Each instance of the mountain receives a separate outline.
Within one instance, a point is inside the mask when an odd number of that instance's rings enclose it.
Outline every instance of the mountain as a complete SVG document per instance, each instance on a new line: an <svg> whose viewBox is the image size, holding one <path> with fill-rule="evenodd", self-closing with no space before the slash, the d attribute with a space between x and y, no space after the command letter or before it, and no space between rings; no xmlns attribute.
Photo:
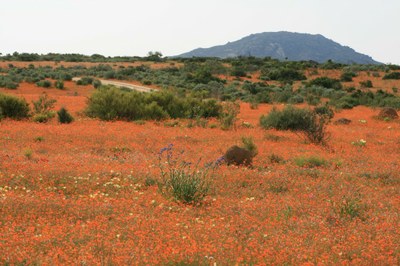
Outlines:
<svg viewBox="0 0 400 266"><path fill-rule="evenodd" d="M269 32L253 34L236 41L221 45L208 48L199 48L194 50L177 56L186 58L191 57L215 57L224 58L242 56L269 57L281 60L298 61L307 60L312 60L321 63L331 60L335 62L349 64L353 63L362 64L380 64L369 56L356 52L352 48L341 45L319 34L315 35L303 33L297 33L280 31L282 32Z"/></svg>

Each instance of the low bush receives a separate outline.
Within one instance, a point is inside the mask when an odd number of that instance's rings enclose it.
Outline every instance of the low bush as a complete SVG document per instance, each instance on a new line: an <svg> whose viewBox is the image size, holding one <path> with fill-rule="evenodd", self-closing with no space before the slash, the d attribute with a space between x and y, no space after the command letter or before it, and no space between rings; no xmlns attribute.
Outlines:
<svg viewBox="0 0 400 266"><path fill-rule="evenodd" d="M308 86L320 86L325 88L329 88L333 89L338 90L342 89L342 85L339 80L326 77L319 77L313 80L308 83Z"/></svg>
<svg viewBox="0 0 400 266"><path fill-rule="evenodd" d="M261 116L260 120L260 124L262 128L266 129L273 128L279 130L290 130L295 131L302 130L309 127L310 122L307 118L309 112L310 114L310 110L304 109L296 108L290 105L288 105L281 111L274 107L269 114L265 116L265 115Z"/></svg>
<svg viewBox="0 0 400 266"><path fill-rule="evenodd" d="M91 117L96 117L105 120L125 120L129 121L140 120L159 120L169 118L200 118L217 117L221 111L221 107L214 99L204 100L188 96L180 98L169 92L142 93L130 90L126 91L110 86L102 86L91 95L88 101L88 105L86 110L86 114Z"/></svg>
<svg viewBox="0 0 400 266"><path fill-rule="evenodd" d="M261 127L266 129L270 128L274 128L278 130L288 130L296 132L301 134L308 141L318 144L326 144L329 137L329 135L326 131L326 126L330 119L330 118L325 115L318 114L314 111L308 109L304 109L296 108L292 106L286 106L281 112L275 108L267 115L265 117L264 115L260 117L260 123Z"/></svg>
<svg viewBox="0 0 400 266"><path fill-rule="evenodd" d="M66 108L62 107L58 112L57 110L58 121L63 124L68 124L72 122L73 122L74 118L72 116L68 111Z"/></svg>
<svg viewBox="0 0 400 266"><path fill-rule="evenodd" d="M52 84L50 81L46 80L41 80L43 81L36 82L36 84L38 87L49 88L53 85Z"/></svg>
<svg viewBox="0 0 400 266"><path fill-rule="evenodd" d="M360 86L367 88L372 88L373 86L372 81L370 80L365 80L367 81L362 81L358 84L360 84Z"/></svg>
<svg viewBox="0 0 400 266"><path fill-rule="evenodd" d="M3 118L4 117L15 119L21 119L29 117L30 110L29 105L26 101L25 99L24 99L9 95L0 93L0 107Z"/></svg>
<svg viewBox="0 0 400 266"><path fill-rule="evenodd" d="M295 69L291 68L283 67L285 68L263 68L261 71L261 79L268 80L275 80L283 82L290 82L298 80L305 80L306 76L301 72Z"/></svg>
<svg viewBox="0 0 400 266"><path fill-rule="evenodd" d="M76 81L76 84L79 85L83 86L92 84L94 80L93 78L89 77L85 77L87 76L83 77Z"/></svg>
<svg viewBox="0 0 400 266"><path fill-rule="evenodd" d="M340 80L344 82L350 82L354 79L352 78L357 76L358 75L354 72L350 72L346 71L347 72L343 72L341 75Z"/></svg>
<svg viewBox="0 0 400 266"><path fill-rule="evenodd" d="M55 83L55 88L62 90L64 89L64 82L61 80L57 80Z"/></svg>
<svg viewBox="0 0 400 266"><path fill-rule="evenodd" d="M390 73L389 73L385 75L384 75L382 79L386 80L387 79L400 79L400 72L392 72Z"/></svg>

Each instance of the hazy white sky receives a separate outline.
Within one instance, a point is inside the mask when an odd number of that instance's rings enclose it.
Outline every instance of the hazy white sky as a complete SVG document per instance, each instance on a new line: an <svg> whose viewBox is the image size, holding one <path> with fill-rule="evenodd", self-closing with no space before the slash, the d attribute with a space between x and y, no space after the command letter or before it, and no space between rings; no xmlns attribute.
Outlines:
<svg viewBox="0 0 400 266"><path fill-rule="evenodd" d="M304 33L321 34L328 38L366 54L381 62L400 64L400 35L398 29L400 22L400 0L255 0L129 0L0 0L0 53L25 52L46 53L51 52L114 55L133 55L144 56L150 51L160 51L165 55L176 55L200 47L208 47L234 41L253 33L285 30Z"/></svg>

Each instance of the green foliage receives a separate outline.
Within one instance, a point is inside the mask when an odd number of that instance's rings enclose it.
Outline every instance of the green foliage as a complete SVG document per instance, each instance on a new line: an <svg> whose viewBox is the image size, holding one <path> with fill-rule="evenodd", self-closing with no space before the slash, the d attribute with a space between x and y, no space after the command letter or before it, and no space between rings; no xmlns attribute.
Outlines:
<svg viewBox="0 0 400 266"><path fill-rule="evenodd" d="M337 90L341 90L342 89L342 85L339 80L330 78L328 77L319 77L315 79L310 81L308 84L308 86L320 86L325 88L329 88Z"/></svg>
<svg viewBox="0 0 400 266"><path fill-rule="evenodd" d="M201 201L209 194L211 183L211 174L210 170L214 170L209 167L199 167L200 160L195 164L190 163L185 161L180 157L182 154L176 156L172 150L172 144L161 150L159 156L159 166L161 174L161 180L159 183L159 188L162 193L173 196L178 201L188 204L192 204L196 205L201 203Z"/></svg>
<svg viewBox="0 0 400 266"><path fill-rule="evenodd" d="M68 124L72 122L73 122L74 118L72 116L68 111L66 108L62 107L58 112L57 110L58 121L63 124Z"/></svg>
<svg viewBox="0 0 400 266"><path fill-rule="evenodd" d="M0 93L0 107L2 116L5 117L15 119L21 119L29 117L30 110L29 105L26 101L27 100L23 99L13 96L5 94Z"/></svg>
<svg viewBox="0 0 400 266"><path fill-rule="evenodd" d="M311 168L323 166L327 165L327 161L323 158L317 157L318 156L303 157L303 156L295 159L296 166L303 167Z"/></svg>
<svg viewBox="0 0 400 266"><path fill-rule="evenodd" d="M54 106L57 100L49 98L49 96L45 93L43 93L39 98L37 101L33 101L33 107L34 107L33 111L36 113L46 113L50 111Z"/></svg>
<svg viewBox="0 0 400 266"><path fill-rule="evenodd" d="M55 88L62 90L64 89L64 82L61 80L57 80L55 83Z"/></svg>
<svg viewBox="0 0 400 266"><path fill-rule="evenodd" d="M223 105L219 118L221 125L222 130L226 130L230 129L234 126L237 119L237 116L240 112L240 107L239 103L233 102L225 102Z"/></svg>
<svg viewBox="0 0 400 266"><path fill-rule="evenodd" d="M56 101L57 100L49 98L49 96L45 93L43 93L39 98L37 101L32 101L33 105L34 116L33 117L33 121L43 123L47 122L47 121L55 116L55 113L50 109L54 108L54 103L55 105Z"/></svg>
<svg viewBox="0 0 400 266"><path fill-rule="evenodd" d="M286 67L274 68L270 68L266 67L261 70L261 79L268 80L275 80L283 82L292 82L298 80L304 80L307 78L306 77L303 73L298 70L292 68Z"/></svg>
<svg viewBox="0 0 400 266"><path fill-rule="evenodd" d="M39 123L45 123L49 121L50 119L54 117L54 112L49 112L47 113L42 113L34 114L32 118L33 121Z"/></svg>
<svg viewBox="0 0 400 266"><path fill-rule="evenodd" d="M359 194L357 194L353 196L347 196L343 197L341 202L339 205L339 215L343 218L348 218L353 219L358 218L363 220L364 218L365 205L361 204L361 199Z"/></svg>
<svg viewBox="0 0 400 266"><path fill-rule="evenodd" d="M389 73L385 75L384 75L382 79L386 80L389 79L400 79L400 72L392 72L390 73Z"/></svg>
<svg viewBox="0 0 400 266"><path fill-rule="evenodd" d="M368 88L372 88L373 86L372 82L371 80L367 80L365 81L361 81L360 84L362 87Z"/></svg>
<svg viewBox="0 0 400 266"><path fill-rule="evenodd" d="M309 127L310 121L307 119L308 115L311 111L310 110L297 108L290 105L288 105L280 112L275 106L266 117L264 114L260 119L260 123L261 127L265 129L274 128L278 130L290 130L295 131L302 130Z"/></svg>
<svg viewBox="0 0 400 266"><path fill-rule="evenodd" d="M35 84L39 87L48 88L50 88L52 85L51 81L46 80L42 80L38 82Z"/></svg>
<svg viewBox="0 0 400 266"><path fill-rule="evenodd" d="M340 79L341 81L346 82L350 82L354 79L352 78L357 76L358 75L354 72L352 72L346 71L342 73Z"/></svg>
<svg viewBox="0 0 400 266"><path fill-rule="evenodd" d="M254 142L252 137L242 137L241 140L242 140L243 148L251 152L252 157L255 157L258 153L258 149L255 143Z"/></svg>
<svg viewBox="0 0 400 266"><path fill-rule="evenodd" d="M103 120L125 120L129 121L140 120L158 120L168 118L178 118L215 117L219 115L221 107L215 100L204 100L188 96L183 98L180 98L171 93L166 91L150 93L142 93L134 91L123 91L117 88L109 86L102 86L89 97L86 114L91 117L97 117Z"/></svg>
<svg viewBox="0 0 400 266"><path fill-rule="evenodd" d="M266 129L270 128L274 128L280 130L290 130L302 134L307 141L318 144L324 144L328 141L329 136L326 131L326 126L329 121L329 117L324 115L320 115L313 111L306 109L302 109L291 106L286 106L281 112L275 108L272 109L270 113L266 116L260 116L260 123L261 127Z"/></svg>
<svg viewBox="0 0 400 266"><path fill-rule="evenodd" d="M0 75L0 88L13 89L17 89L19 85L18 83L19 81L14 78L10 77L11 76L6 76Z"/></svg>
<svg viewBox="0 0 400 266"><path fill-rule="evenodd" d="M79 85L83 86L90 85L93 83L94 79L91 77L89 77L85 76L76 81L76 84Z"/></svg>
<svg viewBox="0 0 400 266"><path fill-rule="evenodd" d="M334 116L334 111L326 104L324 105L315 107L314 110L314 112L318 115L322 116L326 116L327 118L332 119Z"/></svg>
<svg viewBox="0 0 400 266"><path fill-rule="evenodd" d="M93 85L95 89L99 88L102 84L100 80L96 79L92 82L92 86Z"/></svg>

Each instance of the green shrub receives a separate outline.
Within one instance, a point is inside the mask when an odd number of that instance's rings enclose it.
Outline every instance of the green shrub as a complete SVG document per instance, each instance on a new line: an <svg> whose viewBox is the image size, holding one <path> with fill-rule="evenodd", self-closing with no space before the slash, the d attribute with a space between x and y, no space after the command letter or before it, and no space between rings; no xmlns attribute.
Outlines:
<svg viewBox="0 0 400 266"><path fill-rule="evenodd" d="M260 119L260 124L262 128L266 129L273 128L279 130L290 130L295 131L302 130L309 127L310 122L307 118L308 114L311 110L296 108L288 104L282 111L280 111L274 107L267 116L263 115Z"/></svg>
<svg viewBox="0 0 400 266"><path fill-rule="evenodd" d="M53 85L52 84L50 81L46 80L43 80L36 83L36 84L38 87L49 88Z"/></svg>
<svg viewBox="0 0 400 266"><path fill-rule="evenodd" d="M337 90L338 90L342 89L342 85L339 80L326 77L319 77L313 80L308 83L308 86L314 86L312 85L324 87L325 88L331 88Z"/></svg>
<svg viewBox="0 0 400 266"><path fill-rule="evenodd" d="M19 85L19 81L14 78L13 77L0 75L0 88L13 89L17 89Z"/></svg>
<svg viewBox="0 0 400 266"><path fill-rule="evenodd" d="M68 111L66 108L62 107L58 112L57 110L58 120L59 122L63 124L68 124L72 122L73 122L74 118L72 116Z"/></svg>
<svg viewBox="0 0 400 266"><path fill-rule="evenodd" d="M33 107L34 107L33 111L38 114L41 113L46 113L50 111L54 106L57 100L49 98L49 96L45 93L43 93L39 98L37 101L33 101Z"/></svg>
<svg viewBox="0 0 400 266"><path fill-rule="evenodd" d="M327 105L321 105L323 106L318 106L314 108L314 112L318 115L325 116L330 119L332 119L334 116L334 111Z"/></svg>
<svg viewBox="0 0 400 266"><path fill-rule="evenodd" d="M149 93L142 93L130 90L126 91L110 86L103 86L96 90L89 98L86 114L91 117L97 117L103 120L125 120L129 121L140 120L158 120L168 118L182 118L215 117L219 115L221 107L215 100L205 100L194 98L189 96L180 98L169 92L165 91Z"/></svg>
<svg viewBox="0 0 400 266"><path fill-rule="evenodd" d="M55 88L62 90L64 89L64 82L61 80L57 80L55 83Z"/></svg>
<svg viewBox="0 0 400 266"><path fill-rule="evenodd" d="M0 93L0 106L1 112L3 117L6 117L14 119L20 119L29 117L30 110L29 105L26 101L27 100L23 99L13 96L5 94Z"/></svg>
<svg viewBox="0 0 400 266"><path fill-rule="evenodd" d="M267 80L275 80L283 82L290 82L298 80L304 80L307 78L304 74L297 70L292 68L284 67L280 67L282 68L263 68L261 71L261 75L262 79Z"/></svg>
<svg viewBox="0 0 400 266"><path fill-rule="evenodd" d="M350 82L354 79L352 78L357 76L357 74L353 72L351 72L345 71L347 72L343 72L341 75L341 76L340 80L344 82Z"/></svg>
<svg viewBox="0 0 400 266"><path fill-rule="evenodd" d="M368 88L372 88L373 86L373 85L371 80L367 80L365 81L361 81L359 84L363 87Z"/></svg>
<svg viewBox="0 0 400 266"><path fill-rule="evenodd" d="M100 80L96 79L92 82L92 86L93 85L95 89L99 88L102 84Z"/></svg>
<svg viewBox="0 0 400 266"><path fill-rule="evenodd" d="M84 76L86 77L83 77L76 81L76 84L79 85L83 86L92 84L94 79L90 77Z"/></svg>
<svg viewBox="0 0 400 266"><path fill-rule="evenodd" d="M400 79L400 72L392 72L390 73L389 73L383 76L385 77L381 78L385 80L388 79Z"/></svg>
<svg viewBox="0 0 400 266"><path fill-rule="evenodd" d="M296 108L292 106L286 106L281 112L274 107L268 115L260 117L260 123L261 127L266 129L270 128L274 128L278 130L289 130L300 133L307 140L313 143L320 144L325 144L330 136L326 131L326 126L329 121L329 117L324 115L320 115L315 112L308 109L304 109Z"/></svg>

